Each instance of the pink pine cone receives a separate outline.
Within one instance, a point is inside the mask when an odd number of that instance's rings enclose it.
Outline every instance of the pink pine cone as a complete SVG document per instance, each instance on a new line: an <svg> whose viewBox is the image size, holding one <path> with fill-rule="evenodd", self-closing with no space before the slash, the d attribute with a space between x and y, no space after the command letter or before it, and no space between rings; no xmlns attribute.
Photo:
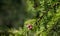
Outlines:
<svg viewBox="0 0 60 36"><path fill-rule="evenodd" d="M32 30L32 26L33 25L29 24L27 26L29 30Z"/></svg>

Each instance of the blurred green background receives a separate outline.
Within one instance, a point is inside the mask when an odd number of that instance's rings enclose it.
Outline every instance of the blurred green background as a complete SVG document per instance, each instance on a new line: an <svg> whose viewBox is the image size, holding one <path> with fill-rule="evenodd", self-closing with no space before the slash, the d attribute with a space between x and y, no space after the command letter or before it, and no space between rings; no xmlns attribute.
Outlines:
<svg viewBox="0 0 60 36"><path fill-rule="evenodd" d="M60 0L0 0L0 36L60 36ZM27 27L28 24L29 26L32 25L32 30L29 30L29 28ZM31 24L29 25L29 24Z"/></svg>

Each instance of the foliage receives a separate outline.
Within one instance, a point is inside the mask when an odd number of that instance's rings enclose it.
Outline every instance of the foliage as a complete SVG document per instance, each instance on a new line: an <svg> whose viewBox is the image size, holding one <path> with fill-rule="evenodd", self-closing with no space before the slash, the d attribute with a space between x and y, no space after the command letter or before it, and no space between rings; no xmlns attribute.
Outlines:
<svg viewBox="0 0 60 36"><path fill-rule="evenodd" d="M0 6L1 8L0 8L0 16L1 18L0 18L0 22L1 22L0 24L2 25L0 26L0 30L2 30L6 28L7 29L7 31L9 31L9 30L12 31L13 34L15 34L15 36L60 36L59 32L60 33L60 0L8 0L8 1L7 0L0 0L0 4L1 6ZM32 29L30 30L28 28L27 25L29 25L29 24L32 25ZM17 29L17 32L16 32ZM22 27L22 28L21 28ZM13 31L12 30L13 30ZM14 31L15 30L15 31ZM8 32L7 32L8 33Z"/></svg>

